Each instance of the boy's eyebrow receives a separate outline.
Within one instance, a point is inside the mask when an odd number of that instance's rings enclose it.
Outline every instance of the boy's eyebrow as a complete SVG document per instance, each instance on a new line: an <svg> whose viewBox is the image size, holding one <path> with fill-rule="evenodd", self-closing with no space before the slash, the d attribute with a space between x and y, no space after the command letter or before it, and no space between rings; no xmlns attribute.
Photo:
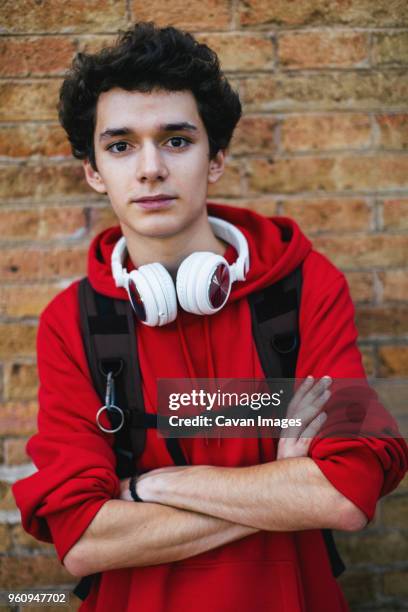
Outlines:
<svg viewBox="0 0 408 612"><path fill-rule="evenodd" d="M160 124L159 127L159 131L163 132L184 131L192 131L190 132L198 131L198 128L194 125L188 122L180 122L176 123ZM99 142L116 136L124 136L132 134L133 130L127 127L122 127L118 128L109 128L105 130L101 133L99 137Z"/></svg>

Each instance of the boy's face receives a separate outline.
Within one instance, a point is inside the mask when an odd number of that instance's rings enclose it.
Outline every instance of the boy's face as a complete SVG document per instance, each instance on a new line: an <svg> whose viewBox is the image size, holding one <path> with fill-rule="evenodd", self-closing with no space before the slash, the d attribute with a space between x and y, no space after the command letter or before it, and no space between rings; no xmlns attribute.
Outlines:
<svg viewBox="0 0 408 612"><path fill-rule="evenodd" d="M194 96L190 91L170 92L161 90L145 93L115 88L101 94L98 100L94 143L97 171L93 170L89 162L85 160L84 167L87 181L98 192L107 193L127 239L135 238L139 235L154 238L175 236L206 220L206 201L208 184L216 182L224 171L224 152L220 151L214 160L209 161L209 146L207 133L199 114ZM163 195L171 197L167 201L137 202L140 198Z"/></svg>

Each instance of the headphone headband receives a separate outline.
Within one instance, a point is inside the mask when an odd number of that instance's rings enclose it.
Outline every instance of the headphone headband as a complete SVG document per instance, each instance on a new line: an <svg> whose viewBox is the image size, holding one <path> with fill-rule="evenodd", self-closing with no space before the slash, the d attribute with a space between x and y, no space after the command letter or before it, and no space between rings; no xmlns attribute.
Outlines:
<svg viewBox="0 0 408 612"><path fill-rule="evenodd" d="M236 249L238 256L236 262L229 267L232 282L244 280L249 269L249 253L247 241L243 233L231 223L217 217L209 216L208 218L215 235L221 238ZM126 287L128 273L124 266L126 251L126 240L123 235L114 247L111 258L111 262L112 274L115 281L116 287Z"/></svg>

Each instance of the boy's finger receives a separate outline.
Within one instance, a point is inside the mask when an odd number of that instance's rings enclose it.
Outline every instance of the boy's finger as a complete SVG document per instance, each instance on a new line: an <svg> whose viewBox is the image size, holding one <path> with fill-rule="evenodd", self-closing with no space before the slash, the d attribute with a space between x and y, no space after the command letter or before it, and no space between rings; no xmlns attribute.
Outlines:
<svg viewBox="0 0 408 612"><path fill-rule="evenodd" d="M312 386L314 382L313 376L309 376L303 380L301 384L296 391L288 406L287 416L291 416L294 412L302 399Z"/></svg>
<svg viewBox="0 0 408 612"><path fill-rule="evenodd" d="M313 402L306 404L306 400L302 401L302 404L298 408L296 415L296 417L300 418L306 427L321 411L322 407L326 404L330 397L331 393L327 388L319 397L315 398Z"/></svg>
<svg viewBox="0 0 408 612"><path fill-rule="evenodd" d="M327 418L327 413L322 412L310 423L302 433L299 438L308 438L313 439L320 430Z"/></svg>
<svg viewBox="0 0 408 612"><path fill-rule="evenodd" d="M309 404L313 404L315 400L323 394L328 388L331 385L332 381L331 377L327 376L324 376L316 382L316 384L304 395L301 402L305 405Z"/></svg>

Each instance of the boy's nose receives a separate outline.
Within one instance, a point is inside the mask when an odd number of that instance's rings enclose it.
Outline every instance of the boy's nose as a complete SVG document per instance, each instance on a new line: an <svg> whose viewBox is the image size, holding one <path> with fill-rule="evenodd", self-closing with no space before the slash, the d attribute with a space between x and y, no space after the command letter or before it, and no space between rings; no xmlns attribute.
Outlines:
<svg viewBox="0 0 408 612"><path fill-rule="evenodd" d="M165 179L168 175L168 170L164 161L163 156L160 152L157 147L152 144L148 144L142 148L139 155L137 171L137 176L140 181L151 181Z"/></svg>

